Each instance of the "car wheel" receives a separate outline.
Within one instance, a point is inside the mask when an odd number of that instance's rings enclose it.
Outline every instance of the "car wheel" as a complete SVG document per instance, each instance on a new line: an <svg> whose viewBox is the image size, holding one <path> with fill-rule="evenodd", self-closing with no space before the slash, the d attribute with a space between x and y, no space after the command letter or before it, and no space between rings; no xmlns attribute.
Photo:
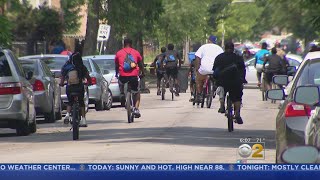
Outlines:
<svg viewBox="0 0 320 180"><path fill-rule="evenodd" d="M17 121L16 126L16 134L19 136L27 136L31 133L30 131L29 122L28 124L29 118L29 106L27 112L26 120L22 121Z"/></svg>
<svg viewBox="0 0 320 180"><path fill-rule="evenodd" d="M96 101L95 105L95 109L96 111L100 111L104 110L104 103L102 95L101 95L100 99Z"/></svg>
<svg viewBox="0 0 320 180"><path fill-rule="evenodd" d="M53 101L51 111L50 113L46 113L44 116L45 118L45 122L52 123L54 123L56 121L54 104L55 104L54 101L53 99Z"/></svg>
<svg viewBox="0 0 320 180"><path fill-rule="evenodd" d="M107 102L106 101L104 109L106 110L110 110L112 106L113 100L112 95L112 91L111 93L110 89L108 89L108 93Z"/></svg>
<svg viewBox="0 0 320 180"><path fill-rule="evenodd" d="M62 101L59 106L58 112L56 112L56 116L55 114L56 117L56 120L61 120L62 118Z"/></svg>
<svg viewBox="0 0 320 180"><path fill-rule="evenodd" d="M30 133L35 133L37 131L36 118L34 115L33 122L30 124L29 125Z"/></svg>

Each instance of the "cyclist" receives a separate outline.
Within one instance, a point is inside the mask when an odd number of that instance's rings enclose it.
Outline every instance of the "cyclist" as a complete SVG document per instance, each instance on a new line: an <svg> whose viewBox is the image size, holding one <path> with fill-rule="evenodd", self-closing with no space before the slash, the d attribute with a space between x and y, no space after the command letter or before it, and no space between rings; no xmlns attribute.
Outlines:
<svg viewBox="0 0 320 180"><path fill-rule="evenodd" d="M91 78L89 72L84 64L81 56L80 53L76 52L69 57L69 59L64 65L61 70L61 75L62 73L60 84L60 86L64 86L64 81L67 80L66 92L68 100L67 111L64 121L65 125L69 123L70 114L73 103L74 100L70 94L73 92L77 92L80 93L79 100L80 110L81 116L80 127L87 127L87 124L85 116L86 112L85 113L84 94L84 87L83 80L86 79L88 83L88 85L92 85Z"/></svg>
<svg viewBox="0 0 320 180"><path fill-rule="evenodd" d="M189 73L191 78L190 79L190 86L191 96L189 101L192 102L194 99L196 95L194 93L195 89L194 91L194 84L196 84L196 80L195 67L195 59L192 59L190 63Z"/></svg>
<svg viewBox="0 0 320 180"><path fill-rule="evenodd" d="M214 75L217 80L217 85L223 87L225 95L228 91L232 102L233 102L235 111L235 115L236 123L243 124L242 117L241 119L240 111L243 93L243 84L248 82L245 79L246 72L246 68L242 56L239 56L234 53L234 44L231 42L227 42L225 45L225 52L217 56L215 60L213 68L214 72ZM220 108L218 112L225 113L225 98L222 99L224 100L220 100Z"/></svg>
<svg viewBox="0 0 320 180"><path fill-rule="evenodd" d="M217 40L216 36L211 35L208 39L208 43L201 46L198 50L195 55L196 57L196 68L197 72L196 76L197 92L197 102L202 102L202 92L203 84L204 84L206 80L208 75L213 74L213 70L212 69L215 59L219 54L223 53L223 49L218 45L216 44Z"/></svg>
<svg viewBox="0 0 320 180"><path fill-rule="evenodd" d="M265 69L266 77L265 79L267 83L267 89L270 90L271 88L272 79L274 75L286 74L286 64L282 58L278 55L277 54L277 50L275 47L271 49L272 55L268 56L265 61L263 65L263 69ZM269 64L269 65L266 69L265 66L268 62Z"/></svg>
<svg viewBox="0 0 320 180"><path fill-rule="evenodd" d="M179 90L180 92L179 86L179 82L177 78L178 72L178 66L181 67L181 65L182 61L178 52L174 50L174 45L172 44L168 44L167 48L168 48L167 52L165 54L164 66L166 70L166 74L168 79L171 76L174 80L175 84L174 89L176 97L177 96L179 96Z"/></svg>
<svg viewBox="0 0 320 180"><path fill-rule="evenodd" d="M119 77L119 84L121 95L123 98L124 96L124 84L127 83L130 88L136 103L135 102L134 114L137 119L141 116L139 109L140 103L140 82L139 74L141 71L141 75L140 77L144 77L144 67L142 59L142 57L138 51L132 48L132 40L128 38L127 37L124 41L124 47L116 53L115 60L115 65L116 77L120 76ZM129 68L127 65L129 59L130 63Z"/></svg>
<svg viewBox="0 0 320 180"><path fill-rule="evenodd" d="M263 42L262 45L262 49L257 52L255 56L255 58L254 67L255 67L257 71L258 87L262 86L261 85L261 81L263 65L266 56L270 55L270 53L267 49L268 46L266 42Z"/></svg>
<svg viewBox="0 0 320 180"><path fill-rule="evenodd" d="M162 77L163 78L165 74L164 72L165 72L163 65L163 61L165 57L166 47L162 47L161 50L161 54L157 55L152 64L156 67L157 79L157 95L161 95L160 85L161 81Z"/></svg>

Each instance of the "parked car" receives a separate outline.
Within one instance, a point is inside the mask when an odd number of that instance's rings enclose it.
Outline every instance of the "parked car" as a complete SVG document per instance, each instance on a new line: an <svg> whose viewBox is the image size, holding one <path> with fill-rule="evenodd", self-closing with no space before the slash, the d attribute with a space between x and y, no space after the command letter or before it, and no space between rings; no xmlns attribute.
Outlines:
<svg viewBox="0 0 320 180"><path fill-rule="evenodd" d="M15 56L10 50L4 49L0 49L0 128L9 128L16 129L17 135L22 136L28 135L31 133L35 133L37 129L36 126L36 115L34 103L34 98L33 87L28 80L30 80L34 72L27 72L25 73L18 60Z"/></svg>
<svg viewBox="0 0 320 180"><path fill-rule="evenodd" d="M60 87L55 79L54 74L50 70L46 64L42 61L38 59L32 59L28 60L21 60L20 62L25 72L33 72L33 77L29 81L33 86L35 105L36 115L44 115L45 121L51 123L56 121L62 119L62 115L61 92Z"/></svg>
<svg viewBox="0 0 320 180"><path fill-rule="evenodd" d="M93 60L84 58L83 61L84 64L87 68L89 70L92 82L92 86L89 86L89 103L91 104L95 104L95 109L98 111L111 109L112 105L112 95L110 94L108 82L105 79L99 67Z"/></svg>
<svg viewBox="0 0 320 180"><path fill-rule="evenodd" d="M109 89L112 96L112 101L115 102L120 102L120 91L118 83L118 79L115 76L115 65L114 58L115 60L115 55L97 55L95 56L87 56L83 58L86 59L90 59L96 63L103 72L103 77L105 78L109 85Z"/></svg>
<svg viewBox="0 0 320 180"><path fill-rule="evenodd" d="M285 100L279 111L276 121L276 141L277 147L276 151L277 157L277 162L282 162L280 157L283 151L288 147L296 145L305 145L305 138L306 130L309 119L311 112L316 107L300 104L295 102L294 99L295 92L297 87L301 86L310 85L320 85L320 52L310 52L306 57L300 65L298 70L292 81L291 86L286 96L284 90L272 90L267 93L268 98L278 100ZM278 81L278 79L284 78L282 77L289 78L284 76L275 76L273 81Z"/></svg>
<svg viewBox="0 0 320 180"><path fill-rule="evenodd" d="M65 64L67 60L68 62L69 56L65 55L53 54L44 54L46 55L40 54L42 55L36 55L20 57L19 59L21 60L32 59L39 59L45 63L49 68L52 73L54 73L57 83L60 83L61 69L64 64ZM61 87L61 99L62 109L66 109L66 106L68 102L68 101L65 91L66 93L66 87L64 86L65 87ZM86 108L86 111L88 111L89 103L89 96L87 92L88 92L88 88L85 88L85 93L84 100Z"/></svg>

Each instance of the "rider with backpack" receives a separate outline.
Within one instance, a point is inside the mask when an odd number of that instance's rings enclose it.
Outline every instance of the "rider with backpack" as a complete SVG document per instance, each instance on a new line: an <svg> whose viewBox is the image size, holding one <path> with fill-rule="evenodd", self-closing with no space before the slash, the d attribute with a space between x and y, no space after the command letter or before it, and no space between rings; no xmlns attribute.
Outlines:
<svg viewBox="0 0 320 180"><path fill-rule="evenodd" d="M175 95L178 96L179 96L179 82L177 78L178 74L178 66L181 67L181 63L182 61L180 57L178 52L174 50L174 45L172 44L168 44L168 50L165 54L164 66L166 70L166 74L169 79L170 75L174 80L175 88L174 86Z"/></svg>
<svg viewBox="0 0 320 180"><path fill-rule="evenodd" d="M119 77L119 85L121 94L121 98L124 98L124 84L128 82L128 86L130 86L131 91L134 96L135 100L136 100L134 112L135 117L138 118L141 116L139 109L140 101L140 81L139 75L141 76L140 77L144 77L144 67L142 59L142 57L138 51L132 48L132 40L128 38L124 40L124 48L123 48L116 53L115 61L115 65L116 77L120 76ZM140 74L141 71L141 75Z"/></svg>
<svg viewBox="0 0 320 180"><path fill-rule="evenodd" d="M84 92L85 92L84 87L83 80L87 78L88 84L88 85L92 85L91 78L89 75L89 72L84 64L81 56L80 53L76 52L69 57L69 59L64 65L61 70L61 71L62 76L61 77L60 86L64 86L64 81L67 80L66 92L68 99L67 113L64 120L64 123L68 125L69 121L70 114L74 99L72 98L71 93L74 92L80 93L79 100L80 110L81 116L80 127L87 127L87 125L85 115Z"/></svg>
<svg viewBox="0 0 320 180"><path fill-rule="evenodd" d="M157 79L157 95L160 95L161 94L160 85L162 77L164 77L165 73L163 72L165 72L164 68L163 63L165 57L166 47L162 47L161 50L161 54L157 55L155 59L154 58L153 67L154 65L156 69Z"/></svg>

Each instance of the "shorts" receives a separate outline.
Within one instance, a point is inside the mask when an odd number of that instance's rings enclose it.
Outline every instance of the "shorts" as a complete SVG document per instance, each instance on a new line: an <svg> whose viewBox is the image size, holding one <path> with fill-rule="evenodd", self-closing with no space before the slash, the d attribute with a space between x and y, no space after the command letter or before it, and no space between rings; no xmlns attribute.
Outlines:
<svg viewBox="0 0 320 180"><path fill-rule="evenodd" d="M256 64L256 69L258 73L262 73L263 65L261 64Z"/></svg>
<svg viewBox="0 0 320 180"><path fill-rule="evenodd" d="M271 72L267 72L266 74L265 72L265 79L268 84L271 84L272 83L272 79L275 74Z"/></svg>
<svg viewBox="0 0 320 180"><path fill-rule="evenodd" d="M71 106L73 105L74 101L74 99L72 95L71 97L71 93L79 93L79 95L78 99L80 107L85 107L84 100L84 94L85 90L84 89L84 85L82 84L79 84L75 85L67 85L66 89L66 93L68 100L68 105Z"/></svg>
<svg viewBox="0 0 320 180"><path fill-rule="evenodd" d="M236 86L233 84L234 85L224 86L223 86L225 94L225 96L227 92L229 92L229 96L231 100L233 103L236 102L242 101L243 91L243 85L240 85Z"/></svg>
<svg viewBox="0 0 320 180"><path fill-rule="evenodd" d="M157 79L160 80L164 77L165 71L157 71Z"/></svg>
<svg viewBox="0 0 320 180"><path fill-rule="evenodd" d="M119 84L120 90L123 95L124 91L124 84L127 83L128 83L129 89L135 92L139 92L140 90L140 82L138 77L136 76L120 76L119 79Z"/></svg>
<svg viewBox="0 0 320 180"><path fill-rule="evenodd" d="M199 86L200 85L202 84L203 86L203 82L204 83L207 78L208 75L203 75L198 72L197 73L196 78L196 82Z"/></svg>
<svg viewBox="0 0 320 180"><path fill-rule="evenodd" d="M170 67L166 68L166 73L169 78L170 76L176 79L178 74L178 68L176 67L171 67L169 68Z"/></svg>

